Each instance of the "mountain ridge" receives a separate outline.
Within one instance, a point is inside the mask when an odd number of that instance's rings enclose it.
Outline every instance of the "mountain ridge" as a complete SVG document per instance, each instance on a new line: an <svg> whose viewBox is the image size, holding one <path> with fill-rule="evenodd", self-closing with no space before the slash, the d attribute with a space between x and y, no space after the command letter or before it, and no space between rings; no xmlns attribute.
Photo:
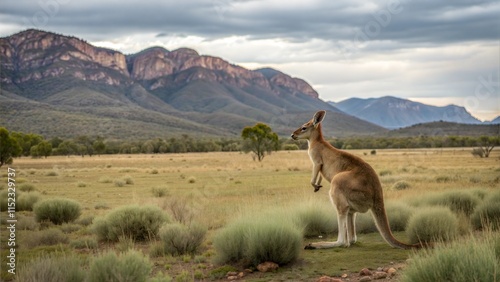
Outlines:
<svg viewBox="0 0 500 282"><path fill-rule="evenodd" d="M391 96L386 96L378 98L369 98L365 99L359 98L350 98L337 103L328 102L346 113L359 118L370 121L374 123L389 129L393 129L406 127L421 123L426 123L430 122L443 121L455 122L469 124L482 124L482 122L473 116L463 107L452 105L440 107Z"/></svg>
<svg viewBox="0 0 500 282"><path fill-rule="evenodd" d="M232 136L239 135L243 127L259 122L269 123L275 131L285 137L298 126L296 117L308 116L302 122L308 119L318 109L328 110L331 120L328 130L338 136L354 134L370 134L386 131L381 127L345 114L339 110L320 99L318 94L305 80L292 77L277 70L272 75L253 70L249 70L218 57L203 55L192 49L182 48L170 51L162 47L152 47L133 54L126 55L118 51L94 46L81 39L39 30L30 29L0 39L0 112L7 113L0 116L0 122L14 130L44 134L48 136L73 137L84 133L122 139L133 138L150 138L183 134L192 134L198 136Z"/></svg>

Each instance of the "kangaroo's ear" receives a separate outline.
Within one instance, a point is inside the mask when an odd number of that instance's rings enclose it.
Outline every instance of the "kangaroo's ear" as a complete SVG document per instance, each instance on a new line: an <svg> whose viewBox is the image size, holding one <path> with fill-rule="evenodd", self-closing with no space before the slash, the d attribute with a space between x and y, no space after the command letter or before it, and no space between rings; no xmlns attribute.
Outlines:
<svg viewBox="0 0 500 282"><path fill-rule="evenodd" d="M315 126L319 124L321 122L322 122L326 114L326 111L322 111L324 110L316 112L313 118L313 125Z"/></svg>

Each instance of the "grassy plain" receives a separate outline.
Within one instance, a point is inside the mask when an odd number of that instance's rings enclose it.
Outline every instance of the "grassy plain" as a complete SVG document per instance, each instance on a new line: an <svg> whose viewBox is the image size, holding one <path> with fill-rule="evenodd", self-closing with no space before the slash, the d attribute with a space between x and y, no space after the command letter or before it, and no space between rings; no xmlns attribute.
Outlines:
<svg viewBox="0 0 500 282"><path fill-rule="evenodd" d="M286 210L304 202L311 201L323 204L329 202L327 183L317 194L309 184L311 164L306 151L281 151L266 157L261 163L253 161L250 155L239 153L201 153L146 155L106 155L90 157L50 157L46 159L20 158L9 167L16 169L16 180L19 186L22 182L33 184L43 198L63 197L78 201L84 207L80 219L100 216L117 207L134 204L150 204L157 205L169 212L173 201L185 203L193 221L204 223L209 229L201 255L194 257L151 257L155 264L155 273L161 271L173 278L181 276L199 280L210 280L210 273L219 266L210 263L215 252L211 241L214 234L222 227L235 218L281 209ZM371 155L369 150L354 150L350 152L360 156L373 166L380 176L386 201L412 201L426 194L454 190L484 189L488 191L500 189L500 150L494 150L488 159L473 158L470 148L459 149L409 150L378 150L376 155ZM322 275L338 276L357 272L364 267L375 268L405 261L412 252L392 248L384 242L378 233L359 234L358 243L349 248L309 251L302 251L296 263L280 268L276 273L254 273L247 275L244 279L260 281L307 280L313 281ZM99 242L97 248L75 248L71 242L97 238L90 231L88 226L76 227L74 232L68 232L70 243L29 248L25 242L44 226L37 226L31 230L17 230L18 264L22 264L43 253L57 252L75 253L86 259L107 249L137 248L149 256L153 242L140 243L120 242L115 244ZM7 236L4 225L6 213L2 211L1 257L2 261L2 279L10 279L4 272ZM0 168L1 182L0 187L6 188L7 166ZM34 218L33 212L23 211L17 214L19 218ZM404 242L408 241L404 232L398 232L394 235ZM405 182L405 189L393 188L398 183ZM335 240L336 234L332 234L328 239ZM158 197L158 191L163 191L164 196ZM305 243L318 239L305 239Z"/></svg>

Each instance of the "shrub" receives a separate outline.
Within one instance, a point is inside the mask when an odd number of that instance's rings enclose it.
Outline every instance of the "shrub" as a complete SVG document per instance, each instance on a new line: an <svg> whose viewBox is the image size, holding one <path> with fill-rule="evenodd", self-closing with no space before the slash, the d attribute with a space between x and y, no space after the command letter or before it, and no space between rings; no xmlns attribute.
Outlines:
<svg viewBox="0 0 500 282"><path fill-rule="evenodd" d="M447 207L429 207L429 208L416 211L409 221L406 232L411 243L441 241L447 241L456 237L458 233L458 225L459 223L457 217Z"/></svg>
<svg viewBox="0 0 500 282"><path fill-rule="evenodd" d="M98 182L101 183L112 183L112 179L107 176L102 176L104 177L99 178Z"/></svg>
<svg viewBox="0 0 500 282"><path fill-rule="evenodd" d="M37 232L33 232L31 235L26 237L24 241L25 245L29 248L33 248L38 246L47 245L51 245L64 244L69 242L68 236L59 229L53 228L42 230Z"/></svg>
<svg viewBox="0 0 500 282"><path fill-rule="evenodd" d="M18 187L18 191L19 190L23 192L31 192L36 190L35 186L33 184L25 183L26 184L22 184Z"/></svg>
<svg viewBox="0 0 500 282"><path fill-rule="evenodd" d="M453 212L461 212L467 215L471 215L477 205L479 204L480 200L476 197L469 193L461 191L450 191L452 192L447 192L436 196L431 198L429 202L432 205L440 205L449 207Z"/></svg>
<svg viewBox="0 0 500 282"><path fill-rule="evenodd" d="M39 222L48 220L55 224L60 224L74 221L80 216L81 212L81 207L79 203L75 201L67 199L57 199L48 199L43 201L36 204L33 209L35 214L36 220Z"/></svg>
<svg viewBox="0 0 500 282"><path fill-rule="evenodd" d="M194 214L190 207L189 208L188 202L186 198L174 198L165 201L165 205L169 210L175 221L186 224L187 223L191 222L194 216Z"/></svg>
<svg viewBox="0 0 500 282"><path fill-rule="evenodd" d="M246 260L250 262L254 265L257 265L263 262L271 261L281 265L286 264L296 259L302 247L302 234L299 229L285 221L279 220L268 220L250 227L247 234L246 233L245 251L244 255Z"/></svg>
<svg viewBox="0 0 500 282"><path fill-rule="evenodd" d="M118 187L121 187L125 186L126 182L124 180L120 179L115 179L114 181L114 185Z"/></svg>
<svg viewBox="0 0 500 282"><path fill-rule="evenodd" d="M452 179L448 176L438 176L435 178L437 183L443 183L450 182Z"/></svg>
<svg viewBox="0 0 500 282"><path fill-rule="evenodd" d="M49 171L45 173L45 176L57 176L59 175L58 172L54 171Z"/></svg>
<svg viewBox="0 0 500 282"><path fill-rule="evenodd" d="M166 187L154 187L153 189L152 187L152 192L153 196L158 197L163 197L167 195L168 193L168 191Z"/></svg>
<svg viewBox="0 0 500 282"><path fill-rule="evenodd" d="M77 231L81 229L81 226L77 224L63 224L59 226L59 229L65 233L72 233Z"/></svg>
<svg viewBox="0 0 500 282"><path fill-rule="evenodd" d="M262 262L271 261L281 265L286 264L296 259L302 247L302 233L293 223L280 217L274 217L241 219L231 224L219 232L215 237L213 243L217 252L216 263L222 263L243 261L243 263L248 264L257 265Z"/></svg>
<svg viewBox="0 0 500 282"><path fill-rule="evenodd" d="M392 175L392 171L388 170L383 170L379 172L379 175L382 176Z"/></svg>
<svg viewBox="0 0 500 282"><path fill-rule="evenodd" d="M284 144L282 147L282 149L286 151L295 150L299 150L299 149L298 145L294 144Z"/></svg>
<svg viewBox="0 0 500 282"><path fill-rule="evenodd" d="M134 184L134 181L132 177L128 175L126 175L123 179L123 180L125 183L126 184L130 185Z"/></svg>
<svg viewBox="0 0 500 282"><path fill-rule="evenodd" d="M45 281L62 282L72 281L73 282L81 282L85 281L85 271L79 266L83 263L79 258L73 255L68 256L57 257L51 256L44 256L36 258L21 266L17 272L16 281L31 282Z"/></svg>
<svg viewBox="0 0 500 282"><path fill-rule="evenodd" d="M87 226L91 224L92 224L93 220L94 220L94 216L92 215L87 215L89 216L81 217L76 221L76 223L81 225L83 226Z"/></svg>
<svg viewBox="0 0 500 282"><path fill-rule="evenodd" d="M310 201L303 204L296 208L293 213L292 217L299 228L302 230L305 237L316 237L316 236L334 233L338 231L336 213L335 209L333 208L331 204L319 204L315 202Z"/></svg>
<svg viewBox="0 0 500 282"><path fill-rule="evenodd" d="M33 217L20 217L16 225L16 229L19 230L35 230L39 228L39 224L37 223Z"/></svg>
<svg viewBox="0 0 500 282"><path fill-rule="evenodd" d="M468 216L470 216L474 210L476 206L480 203L479 197L473 192L455 191L451 191L442 193L432 194L410 201L412 205L417 206L445 206L450 208L454 212L459 213L463 213Z"/></svg>
<svg viewBox="0 0 500 282"><path fill-rule="evenodd" d="M87 186L87 184L86 183L82 181L78 181L76 185L77 187L82 188Z"/></svg>
<svg viewBox="0 0 500 282"><path fill-rule="evenodd" d="M41 197L40 193L36 192L30 192L28 193L18 193L16 201L16 210L21 211L21 210L32 211L34 207L34 205L38 202Z"/></svg>
<svg viewBox="0 0 500 282"><path fill-rule="evenodd" d="M132 205L115 209L105 216L94 220L92 228L93 231L97 236L99 240L118 241L119 237L122 236L130 237L134 240L145 240L155 238L158 234L161 225L166 222L170 221L166 214L159 208L155 206L142 206Z"/></svg>
<svg viewBox="0 0 500 282"><path fill-rule="evenodd" d="M113 252L108 252L97 257L91 262L88 279L89 282L98 282L105 281L110 282L135 281L139 282L147 280L152 269L152 265L150 261L140 253L136 251L129 251L126 253L118 256Z"/></svg>
<svg viewBox="0 0 500 282"><path fill-rule="evenodd" d="M403 180L399 181L393 184L392 189L397 190L404 190L409 188L412 186L409 183Z"/></svg>
<svg viewBox="0 0 500 282"><path fill-rule="evenodd" d="M163 244L164 250L166 254L176 255L189 254L194 254L197 252L203 241L206 233L207 232L207 228L199 224L193 223L188 226L178 223L174 223L172 224L168 224L162 227L159 232L159 236Z"/></svg>
<svg viewBox="0 0 500 282"><path fill-rule="evenodd" d="M479 229L485 229L489 228L493 230L500 230L500 202L494 200L490 199L486 200L480 205L476 209L472 215L471 220L474 228Z"/></svg>
<svg viewBox="0 0 500 282"><path fill-rule="evenodd" d="M78 239L70 242L70 246L76 249L97 249L98 245L98 242L93 238L84 238L82 239Z"/></svg>
<svg viewBox="0 0 500 282"><path fill-rule="evenodd" d="M455 242L449 245L442 245L433 250L425 250L414 253L410 263L405 269L402 276L402 281L406 282L421 281L452 281L456 282L481 281L500 281L500 237L497 233L495 236L490 235L485 239L472 237Z"/></svg>
<svg viewBox="0 0 500 282"><path fill-rule="evenodd" d="M192 176L190 178L189 176L188 182L191 183L195 183L196 182L196 178Z"/></svg>

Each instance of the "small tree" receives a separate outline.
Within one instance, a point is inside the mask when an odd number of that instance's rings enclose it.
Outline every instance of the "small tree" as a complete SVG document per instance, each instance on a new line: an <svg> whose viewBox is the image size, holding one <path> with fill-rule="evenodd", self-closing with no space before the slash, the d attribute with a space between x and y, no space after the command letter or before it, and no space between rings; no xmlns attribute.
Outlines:
<svg viewBox="0 0 500 282"><path fill-rule="evenodd" d="M272 131L272 129L267 125L262 123L258 123L252 127L249 126L244 128L242 132L243 144L242 148L245 153L252 152L254 155L254 161L255 157L261 162L266 154L270 154L273 150L275 151L278 149L279 143L278 135Z"/></svg>
<svg viewBox="0 0 500 282"><path fill-rule="evenodd" d="M495 137L485 136L480 136L479 139L478 144L483 152L483 156L486 158L488 158L490 153L493 149L498 141Z"/></svg>
<svg viewBox="0 0 500 282"><path fill-rule="evenodd" d="M22 147L18 144L17 140L10 135L9 134L8 130L2 127L0 127L0 167L5 164L11 164L13 161L13 157L15 157L20 156L22 152Z"/></svg>

